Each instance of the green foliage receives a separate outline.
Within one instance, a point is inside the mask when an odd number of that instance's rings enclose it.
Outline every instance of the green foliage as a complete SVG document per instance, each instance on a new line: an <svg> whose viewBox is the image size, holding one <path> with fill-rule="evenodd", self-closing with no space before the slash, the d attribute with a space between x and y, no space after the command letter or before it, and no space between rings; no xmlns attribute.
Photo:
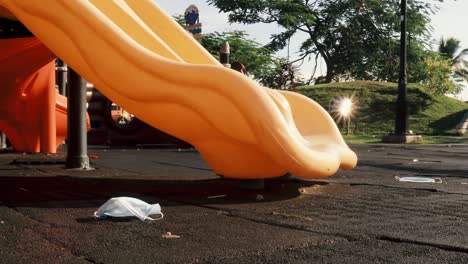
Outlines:
<svg viewBox="0 0 468 264"><path fill-rule="evenodd" d="M394 127L395 111L395 104L397 96L397 84L393 83L374 82L366 81L355 81L357 82L335 83L299 87L296 91L311 98L316 101L328 111L331 112L332 101L338 97L352 97L356 108L351 120L351 129L353 133L362 134L380 135L387 134L393 131ZM459 101L442 95L433 95L428 92L426 88L421 85L413 84L408 84L409 118L410 129L420 134L443 134L450 133L460 120L463 112L468 111L468 104Z"/></svg>
<svg viewBox="0 0 468 264"><path fill-rule="evenodd" d="M279 58L274 60L274 67L272 73L263 77L261 81L265 86L278 89L292 89L296 87L304 84L301 79L301 75L297 66L287 62L285 58Z"/></svg>
<svg viewBox="0 0 468 264"><path fill-rule="evenodd" d="M215 57L219 60L219 49L224 42L228 41L231 49L230 60L232 62L237 61L245 65L248 74L261 83L266 86L274 88L284 89L297 85L297 69L293 69L284 59L275 57L272 49L264 47L256 41L251 40L246 32L242 31L232 31L230 32L217 32L205 34L202 40L202 45Z"/></svg>
<svg viewBox="0 0 468 264"><path fill-rule="evenodd" d="M441 38L438 50L440 54L441 54L450 61L452 71L451 75L456 83L459 85L464 82L468 82L468 62L465 58L468 54L468 49L465 49L459 52L460 48L460 41L454 38L449 38L447 39Z"/></svg>
<svg viewBox="0 0 468 264"><path fill-rule="evenodd" d="M244 31L230 31L228 32L216 32L204 34L202 40L202 44L215 58L219 60L219 50L225 41L229 42L231 48L230 61L233 62L237 61L243 64L247 70L247 74L254 78L262 84L269 87L279 89L288 89L301 85L299 71L292 63L288 63L285 59L274 56L274 51L268 47L264 47L259 43L249 38L249 34ZM185 25L185 20L183 15L174 15L173 17L181 26Z"/></svg>
<svg viewBox="0 0 468 264"><path fill-rule="evenodd" d="M416 43L411 46L409 54L410 62L408 72L410 82L417 82L425 85L432 94L457 94L461 92L462 88L462 84L468 77L467 65L463 58L463 51L457 56L455 55L459 48L459 41L455 39L451 38L446 40L442 39L440 42L438 52L429 51Z"/></svg>
<svg viewBox="0 0 468 264"><path fill-rule="evenodd" d="M233 31L231 32L216 32L205 34L202 40L202 45L215 57L219 60L219 49L225 41L229 42L231 52L230 57L230 62L238 61L246 66L248 74L261 81L267 76L271 75L274 70L276 59L273 55L273 51L270 49L262 47L262 45L248 38L248 34L243 31Z"/></svg>
<svg viewBox="0 0 468 264"><path fill-rule="evenodd" d="M307 34L308 38L302 43L299 52L302 59L312 56L324 58L327 68L326 76L319 77L316 82L328 82L340 80L347 76L357 79L397 81L399 50L399 1L393 0L313 0L209 0L207 1L229 15L229 21L249 24L256 23L270 23L278 25L283 31L279 33L272 34L268 47L276 51L285 48L291 36L298 33ZM408 27L413 46L419 48L424 45L428 39L429 16L434 10L434 5L420 0L411 0L408 13L411 22Z"/></svg>
<svg viewBox="0 0 468 264"><path fill-rule="evenodd" d="M182 26L186 25L185 24L185 20L184 15L180 14L176 15L173 15L173 19L179 24Z"/></svg>
<svg viewBox="0 0 468 264"><path fill-rule="evenodd" d="M448 93L452 94L456 94L461 93L462 87L459 83L454 82L452 78L450 77L452 73L452 66L450 60L447 59L439 54L435 53L430 53L424 60L423 64L424 68L424 71L422 75L422 82L428 89L430 93L440 95L446 94Z"/></svg>
<svg viewBox="0 0 468 264"><path fill-rule="evenodd" d="M439 42L439 44L438 51L447 58L450 59L455 58L455 55L458 50L459 50L460 46L460 41L456 39L451 37L447 39L445 39L442 37Z"/></svg>

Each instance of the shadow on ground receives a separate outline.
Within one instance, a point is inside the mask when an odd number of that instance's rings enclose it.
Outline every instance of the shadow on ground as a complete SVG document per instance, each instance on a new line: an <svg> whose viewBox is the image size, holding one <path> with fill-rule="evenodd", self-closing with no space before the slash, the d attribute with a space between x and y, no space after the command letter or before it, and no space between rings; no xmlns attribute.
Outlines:
<svg viewBox="0 0 468 264"><path fill-rule="evenodd" d="M212 205L217 204L232 204L277 201L291 199L301 196L300 189L316 185L324 185L328 183L309 181L293 180L266 180L264 190L257 190L241 189L240 181L221 179L188 181L184 180L157 180L84 178L62 177L0 177L0 200L5 205L12 207L68 208L76 208L96 206L112 197L126 196L149 200L189 201L201 205L205 203Z"/></svg>

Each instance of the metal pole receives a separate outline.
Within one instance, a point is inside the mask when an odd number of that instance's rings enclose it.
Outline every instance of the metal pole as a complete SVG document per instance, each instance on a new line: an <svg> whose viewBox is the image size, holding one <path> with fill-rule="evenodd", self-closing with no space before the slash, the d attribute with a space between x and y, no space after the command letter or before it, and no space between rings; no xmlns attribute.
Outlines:
<svg viewBox="0 0 468 264"><path fill-rule="evenodd" d="M229 42L225 41L227 42L222 43L224 44L220 47L220 61L225 67L229 67L230 69L230 47Z"/></svg>
<svg viewBox="0 0 468 264"><path fill-rule="evenodd" d="M408 112L407 89L407 73L406 69L407 59L407 0L401 0L401 11L400 15L401 25L400 53L400 68L399 75L398 92L398 96L396 106L395 135L408 135Z"/></svg>
<svg viewBox="0 0 468 264"><path fill-rule="evenodd" d="M0 130L0 149L6 149L7 147L6 139L6 135L2 132Z"/></svg>
<svg viewBox="0 0 468 264"><path fill-rule="evenodd" d="M347 128L346 135L349 135L350 131L350 121L351 117L350 114L347 118Z"/></svg>
<svg viewBox="0 0 468 264"><path fill-rule="evenodd" d="M86 87L85 82L73 69L69 68L68 77L68 90L67 92L68 96L67 100L68 104L68 136L66 168L71 169L90 169L89 158L87 154L87 145L86 122Z"/></svg>
<svg viewBox="0 0 468 264"><path fill-rule="evenodd" d="M66 91L67 73L68 69L66 64L59 58L57 59L56 68L56 83L59 89L59 94L66 96Z"/></svg>

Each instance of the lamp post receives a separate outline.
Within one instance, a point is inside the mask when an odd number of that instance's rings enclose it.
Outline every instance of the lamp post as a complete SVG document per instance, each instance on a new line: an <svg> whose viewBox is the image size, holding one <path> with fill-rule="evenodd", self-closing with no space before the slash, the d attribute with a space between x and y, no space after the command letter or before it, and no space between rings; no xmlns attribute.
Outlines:
<svg viewBox="0 0 468 264"><path fill-rule="evenodd" d="M421 136L414 135L409 133L408 120L408 112L407 89L407 23L408 25L407 16L407 0L401 0L400 5L400 26L401 30L400 47L400 66L399 71L398 94L396 105L395 132L393 135L383 136L383 142L390 143L414 143L422 140Z"/></svg>
<svg viewBox="0 0 468 264"><path fill-rule="evenodd" d="M403 136L408 134L408 112L407 89L407 72L406 68L407 64L407 0L401 0L400 13L401 30L400 49L400 63L399 74L398 91L398 95L396 107L395 134L399 136Z"/></svg>

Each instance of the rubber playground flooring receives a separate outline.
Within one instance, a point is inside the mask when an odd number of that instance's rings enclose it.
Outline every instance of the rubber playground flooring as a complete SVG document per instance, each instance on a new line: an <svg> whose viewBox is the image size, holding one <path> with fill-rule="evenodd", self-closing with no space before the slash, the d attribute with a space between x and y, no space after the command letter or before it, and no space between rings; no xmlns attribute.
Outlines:
<svg viewBox="0 0 468 264"><path fill-rule="evenodd" d="M468 145L376 145L351 145L358 155L360 163L356 169L339 173L329 178L310 181L295 179L266 180L264 190L241 189L239 181L220 178L212 172L195 150L91 147L89 151L94 170L86 171L63 170L63 153L54 156L19 154L4 151L0 153L0 263L286 263L468 263ZM96 219L92 213L109 198L119 196L135 197L150 203L159 203L165 216L163 220L142 222L136 218L110 219ZM395 176L440 178L443 183L411 183L398 181Z"/></svg>

